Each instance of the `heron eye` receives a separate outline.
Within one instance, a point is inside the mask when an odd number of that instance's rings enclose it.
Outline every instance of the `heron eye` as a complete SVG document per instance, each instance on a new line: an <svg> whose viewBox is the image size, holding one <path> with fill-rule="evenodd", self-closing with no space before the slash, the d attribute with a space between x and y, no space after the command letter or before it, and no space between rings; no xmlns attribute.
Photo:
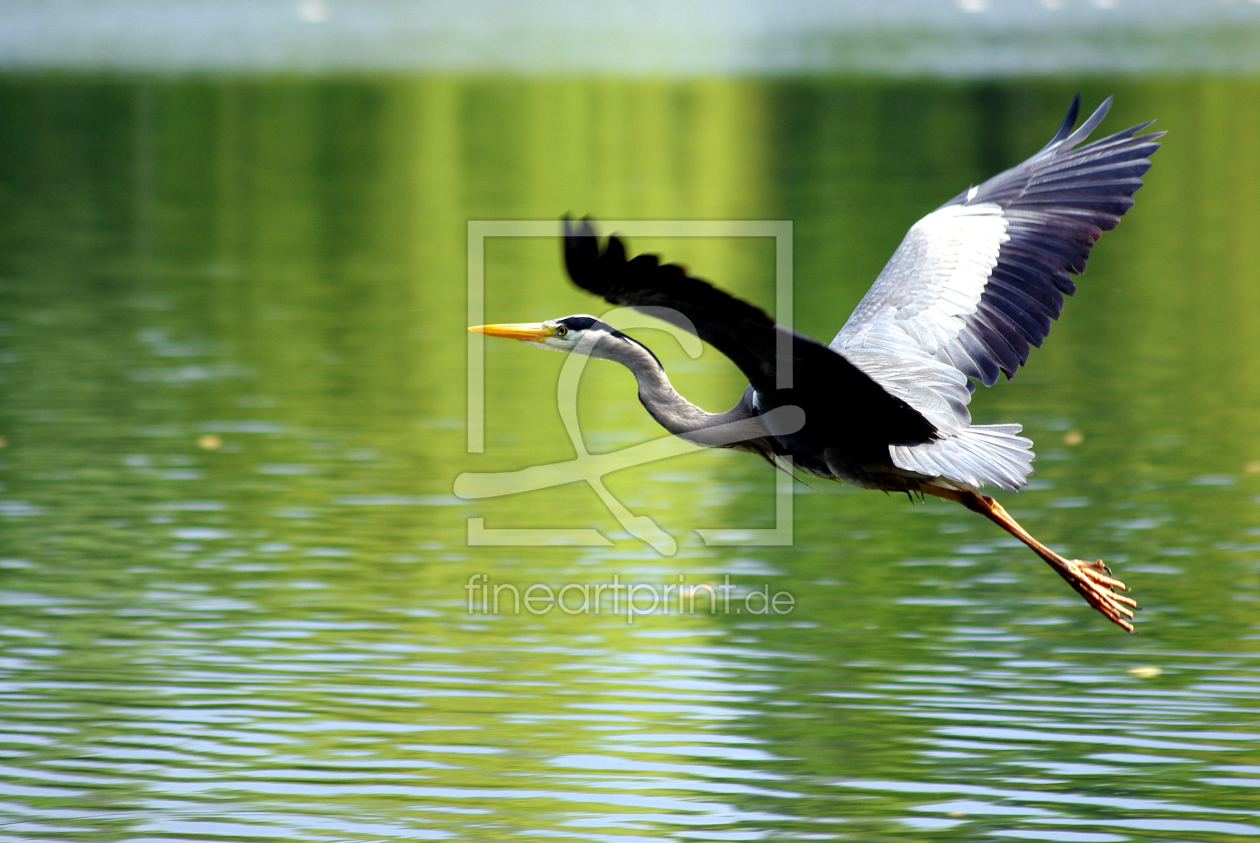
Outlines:
<svg viewBox="0 0 1260 843"><path fill-rule="evenodd" d="M560 337L566 336L568 332L568 328L563 325L559 325L556 329L556 335Z"/></svg>

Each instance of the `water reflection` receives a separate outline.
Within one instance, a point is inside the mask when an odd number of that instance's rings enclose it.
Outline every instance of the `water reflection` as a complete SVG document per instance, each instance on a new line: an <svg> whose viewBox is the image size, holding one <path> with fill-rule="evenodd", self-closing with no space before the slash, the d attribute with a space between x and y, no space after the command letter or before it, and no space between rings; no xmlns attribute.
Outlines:
<svg viewBox="0 0 1260 843"><path fill-rule="evenodd" d="M1007 504L1051 545L1114 562L1144 602L1139 636L1116 634L1022 549L967 513L834 487L797 490L792 548L705 548L694 527L771 527L773 479L764 466L732 454L698 454L609 477L611 490L679 538L679 556L666 560L624 534L613 548L470 548L467 518L498 526L616 524L583 486L475 503L450 494L456 475L572 458L563 427L547 405L561 358L488 346L486 454L464 453L465 224L469 218L553 218L566 209L612 217L794 219L798 327L829 337L914 218L1042 143L1074 89L1054 82L962 86L844 80L636 83L436 79L95 81L18 77L0 87L0 432L0 836L11 840L470 839L851 839L1228 840L1260 834L1256 716L1260 404L1257 306L1260 97L1253 79L1115 85L1117 126L1156 114L1171 133L1134 213L1100 248L1062 324L1017 381L976 399L979 421L1023 421L1042 453L1035 485ZM701 612L644 617L467 613L465 583L476 572L502 583L721 581L793 592L797 606L785 616ZM554 242L494 242L487 253L487 321L544 318L597 306L562 282ZM751 300L773 302L773 253L766 243L646 241ZM589 367L580 412L589 441L611 449L658 436L619 368ZM680 391L704 406L730 405L741 386L727 361L658 348Z"/></svg>

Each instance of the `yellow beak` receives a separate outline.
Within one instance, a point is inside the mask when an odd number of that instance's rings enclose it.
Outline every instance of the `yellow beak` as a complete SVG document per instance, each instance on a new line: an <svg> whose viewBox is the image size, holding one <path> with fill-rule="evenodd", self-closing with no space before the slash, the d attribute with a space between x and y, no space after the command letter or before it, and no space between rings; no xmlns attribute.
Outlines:
<svg viewBox="0 0 1260 843"><path fill-rule="evenodd" d="M547 327L540 323L509 323L468 327L468 330L490 336L509 338L525 341L540 342L552 336L552 329Z"/></svg>

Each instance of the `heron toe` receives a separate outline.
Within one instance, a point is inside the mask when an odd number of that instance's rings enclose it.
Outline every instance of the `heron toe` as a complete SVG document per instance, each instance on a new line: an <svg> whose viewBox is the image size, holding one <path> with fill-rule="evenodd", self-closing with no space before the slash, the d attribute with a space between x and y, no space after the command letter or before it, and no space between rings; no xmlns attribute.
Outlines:
<svg viewBox="0 0 1260 843"><path fill-rule="evenodd" d="M1102 561L1089 562L1064 559L1064 566L1060 570L1064 577L1091 605L1102 613L1110 620L1130 632L1134 630L1129 620L1133 618L1137 603L1132 598L1116 593L1115 589L1128 590L1124 583L1101 572L1111 573Z"/></svg>

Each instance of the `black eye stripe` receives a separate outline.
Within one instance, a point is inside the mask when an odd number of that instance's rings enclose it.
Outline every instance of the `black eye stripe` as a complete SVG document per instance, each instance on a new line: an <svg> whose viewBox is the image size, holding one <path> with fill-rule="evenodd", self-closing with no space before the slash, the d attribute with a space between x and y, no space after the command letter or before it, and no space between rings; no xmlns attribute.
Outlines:
<svg viewBox="0 0 1260 843"><path fill-rule="evenodd" d="M575 317L568 317L561 321L561 324L573 330L588 330L596 324L598 320L592 317L586 316L579 316Z"/></svg>

